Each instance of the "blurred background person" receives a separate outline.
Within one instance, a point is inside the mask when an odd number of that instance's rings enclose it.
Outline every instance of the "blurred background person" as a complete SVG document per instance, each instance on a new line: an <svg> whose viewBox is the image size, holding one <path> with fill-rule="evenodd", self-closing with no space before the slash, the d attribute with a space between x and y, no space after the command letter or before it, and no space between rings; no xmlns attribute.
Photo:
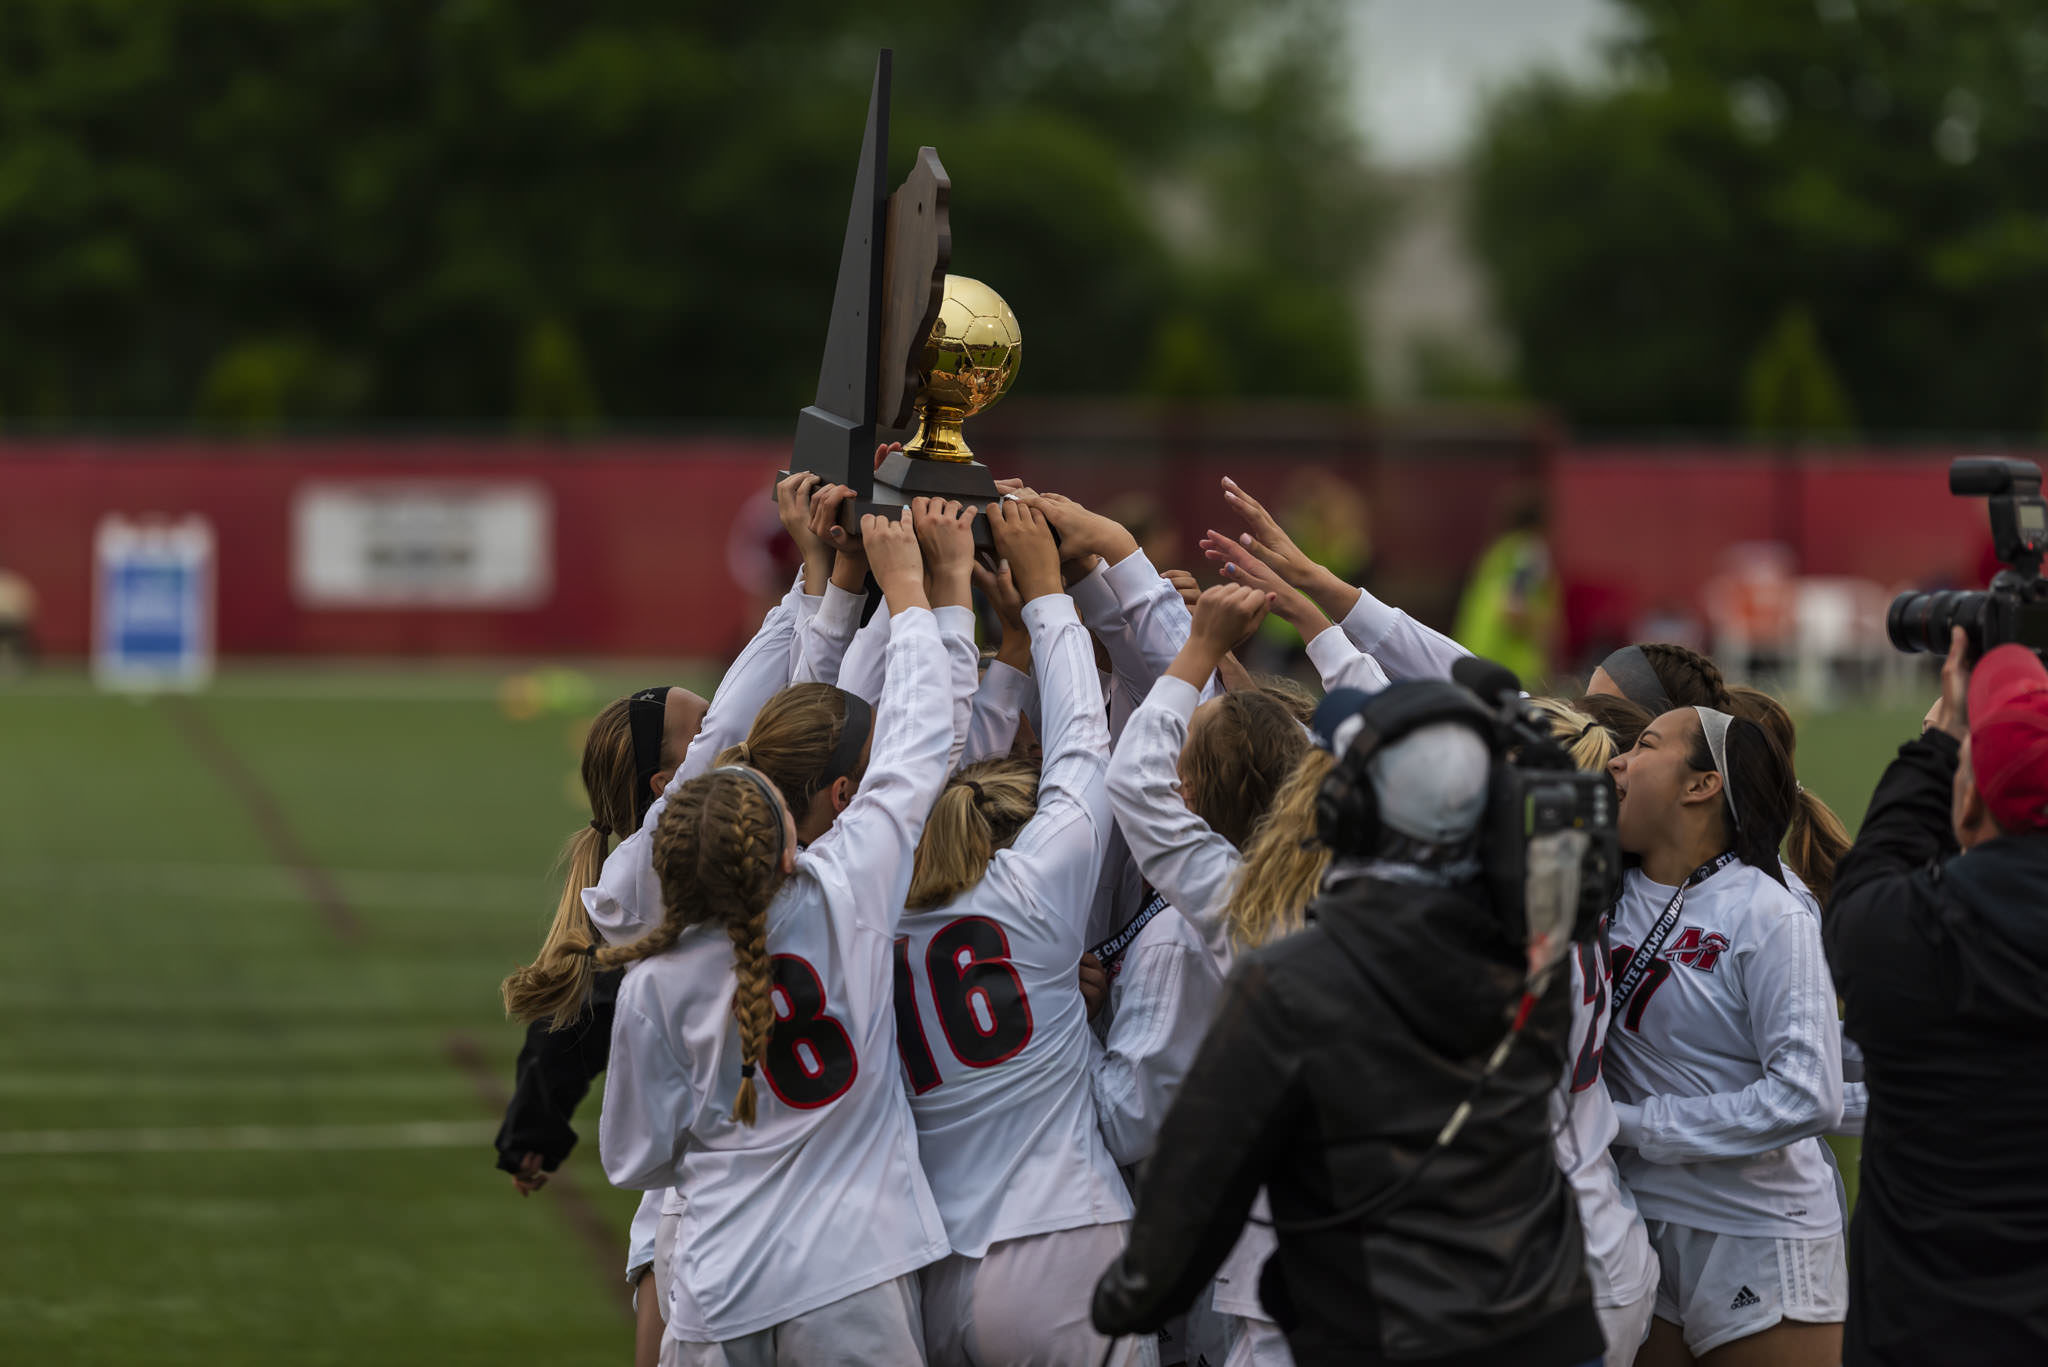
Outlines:
<svg viewBox="0 0 2048 1367"><path fill-rule="evenodd" d="M1472 568L1460 600L1453 635L1474 654L1499 662L1533 687L1549 677L1560 623L1560 590L1547 538L1546 517L1541 499L1526 497L1514 505L1505 531L1489 545Z"/></svg>

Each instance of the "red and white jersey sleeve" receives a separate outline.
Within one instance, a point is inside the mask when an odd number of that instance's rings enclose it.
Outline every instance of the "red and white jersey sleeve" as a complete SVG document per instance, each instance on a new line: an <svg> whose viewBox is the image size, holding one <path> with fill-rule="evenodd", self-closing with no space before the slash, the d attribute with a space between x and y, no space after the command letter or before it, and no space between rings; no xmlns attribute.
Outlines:
<svg viewBox="0 0 2048 1367"><path fill-rule="evenodd" d="M1839 1232L1841 1221L1832 1178L1816 1138L1839 1124L1844 1104L1839 1025L1817 917L1768 873L1732 862L1688 890L1679 919L1629 1002L1622 1005L1609 1031L1604 1064L1619 1123L1618 1160L1643 1216L1715 1232L1757 1237L1820 1237ZM1650 882L1637 868L1627 873L1611 931L1616 979L1677 890Z"/></svg>
<svg viewBox="0 0 2048 1367"><path fill-rule="evenodd" d="M1376 659L1391 680L1448 678L1452 664L1471 653L1449 637L1416 621L1408 613L1383 602L1364 590L1339 625L1358 648Z"/></svg>
<svg viewBox="0 0 2048 1367"><path fill-rule="evenodd" d="M848 591L828 582L815 610L799 629L796 644L796 660L791 676L791 683L818 682L837 685L844 658L860 624L860 616L866 600L864 594Z"/></svg>
<svg viewBox="0 0 2048 1367"><path fill-rule="evenodd" d="M684 1341L721 1341L752 1333L927 1264L948 1252L943 1225L918 1160L916 1136L896 1066L892 949L914 847L943 778L951 730L950 671L933 616L910 608L895 623L867 774L855 799L829 831L797 857L797 872L769 909L767 943L773 960L776 1026L757 1079L759 1113L754 1127L733 1122L730 1109L740 1081L732 951L723 930L693 926L670 952L632 966L622 982L600 1133L600 1155L614 1184L631 1188L675 1187L681 1202L669 1333Z"/></svg>
<svg viewBox="0 0 2048 1367"><path fill-rule="evenodd" d="M1164 675L1128 722L1109 765L1109 796L1119 828L1146 881L1188 919L1222 970L1227 971L1233 957L1224 921L1230 886L1242 861L1238 850L1186 806L1180 791L1177 763L1199 695L1183 680Z"/></svg>
<svg viewBox="0 0 2048 1367"><path fill-rule="evenodd" d="M1176 909L1166 905L1146 923L1111 970L1109 997L1110 1025L1094 1070L1093 1085L1099 1126L1112 1158L1121 1167L1131 1167L1150 1156L1165 1116L1213 1018L1221 994L1223 975L1201 939Z"/></svg>
<svg viewBox="0 0 2048 1367"><path fill-rule="evenodd" d="M1573 945L1569 958L1573 992L1567 1069L1551 1099L1551 1124L1558 1161L1573 1190L1580 1214L1595 1306L1610 1307L1632 1304L1653 1289L1660 1270L1641 1217L1610 1150L1620 1125L1602 1074L1612 976L1601 938Z"/></svg>
<svg viewBox="0 0 2048 1367"><path fill-rule="evenodd" d="M1340 628L1332 625L1307 642L1306 653L1316 668L1326 691L1347 687L1375 693L1389 684L1389 677L1378 661L1358 648Z"/></svg>
<svg viewBox="0 0 2048 1367"><path fill-rule="evenodd" d="M993 1243L1037 1233L1128 1219L1132 1210L1123 1182L1098 1133L1089 1067L1093 1045L1077 980L1082 933L1111 824L1104 789L1108 736L1088 638L1065 595L1046 595L1024 605L1048 728L1036 813L1009 847L996 853L979 883L944 907L904 913L897 942L896 983L902 1061L924 1164L955 1252L978 1257Z"/></svg>
<svg viewBox="0 0 2048 1367"><path fill-rule="evenodd" d="M686 782L710 770L719 754L744 740L762 706L788 684L801 623L806 614L800 580L764 618L760 629L722 677L695 737L663 793L650 806L638 830L628 835L606 858L598 882L581 893L587 915L608 944L621 945L637 940L661 921L663 903L652 865L652 836L670 796Z"/></svg>

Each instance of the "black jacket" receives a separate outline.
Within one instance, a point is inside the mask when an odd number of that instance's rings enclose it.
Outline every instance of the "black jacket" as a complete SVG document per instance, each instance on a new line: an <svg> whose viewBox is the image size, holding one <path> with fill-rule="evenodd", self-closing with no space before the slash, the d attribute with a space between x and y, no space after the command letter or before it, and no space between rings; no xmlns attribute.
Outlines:
<svg viewBox="0 0 2048 1367"><path fill-rule="evenodd" d="M546 1020L531 1022L515 1067L515 1088L495 1142L500 1170L517 1172L521 1154L540 1153L544 1171L555 1171L578 1141L569 1119L595 1079L607 1066L617 994L623 969L594 974L591 1000L577 1021L560 1031L552 1030Z"/></svg>
<svg viewBox="0 0 2048 1367"><path fill-rule="evenodd" d="M1093 1322L1106 1333L1149 1331L1192 1303L1233 1245L1261 1183L1281 1224L1343 1211L1381 1193L1413 1168L1477 1079L1519 999L1523 955L1497 927L1478 884L1444 890L1353 875L1324 891L1308 929L1244 957L1230 977L1219 1014L1171 1110L1144 1176L1128 1249L1097 1286ZM1295 1363L1563 1366L1601 1356L1603 1340L1592 1310L1577 1210L1552 1148L1547 1105L1561 1073L1570 1017L1568 977L1560 977L1539 1004L1509 1059L1480 1097L1470 1123L1391 1208L1328 1232L1283 1232L1260 1288L1267 1309L1287 1332Z"/></svg>
<svg viewBox="0 0 2048 1367"><path fill-rule="evenodd" d="M1869 1096L1859 1197L1849 1240L1850 1293L1843 1362L1923 1367L2048 1364L2048 835L2001 836L1959 856L1950 824L1950 796L1959 753L1955 739L1937 732L1903 745L1877 788L1856 843L1838 867L1825 933L1830 965L1846 1006L1845 1031L1863 1048Z"/></svg>

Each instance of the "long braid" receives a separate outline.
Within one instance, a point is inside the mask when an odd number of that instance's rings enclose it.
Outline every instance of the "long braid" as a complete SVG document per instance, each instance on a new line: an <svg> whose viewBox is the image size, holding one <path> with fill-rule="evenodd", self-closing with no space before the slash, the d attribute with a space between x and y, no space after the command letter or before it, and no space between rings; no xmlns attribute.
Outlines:
<svg viewBox="0 0 2048 1367"><path fill-rule="evenodd" d="M728 921L726 929L734 950L737 985L733 1001L733 1013L740 1032L742 1079L734 1101L732 1116L740 1124L754 1125L757 1111L757 1094L754 1071L764 1057L774 1023L772 965L766 946L767 917L765 904L747 922Z"/></svg>

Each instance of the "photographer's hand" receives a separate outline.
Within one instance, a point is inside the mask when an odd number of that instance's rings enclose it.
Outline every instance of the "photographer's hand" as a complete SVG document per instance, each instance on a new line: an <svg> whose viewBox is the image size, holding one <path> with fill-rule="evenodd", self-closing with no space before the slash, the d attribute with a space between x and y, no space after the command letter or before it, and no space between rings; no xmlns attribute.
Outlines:
<svg viewBox="0 0 2048 1367"><path fill-rule="evenodd" d="M1942 694L1931 707L1923 724L1923 730L1941 730L1960 742L1968 737L1967 702L1971 666L1967 634L1962 627L1953 627L1950 650L1941 670Z"/></svg>

